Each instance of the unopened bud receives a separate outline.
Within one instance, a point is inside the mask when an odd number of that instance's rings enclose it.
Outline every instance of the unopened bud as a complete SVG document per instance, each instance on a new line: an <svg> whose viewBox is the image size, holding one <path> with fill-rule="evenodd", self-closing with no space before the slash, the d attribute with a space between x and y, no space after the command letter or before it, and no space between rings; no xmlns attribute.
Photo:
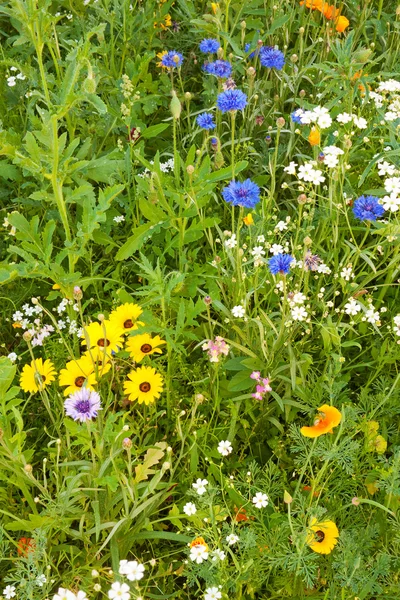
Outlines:
<svg viewBox="0 0 400 600"><path fill-rule="evenodd" d="M352 141L349 139L347 139L344 141L344 145L346 149L348 149L352 147Z"/></svg>
<svg viewBox="0 0 400 600"><path fill-rule="evenodd" d="M293 54L290 59L292 63L296 63L298 60L298 56L295 54Z"/></svg>
<svg viewBox="0 0 400 600"><path fill-rule="evenodd" d="M222 59L224 54L224 51L222 47L219 47L217 51L217 55L218 59Z"/></svg>
<svg viewBox="0 0 400 600"><path fill-rule="evenodd" d="M244 29L246 28L246 22L244 19L241 23L241 28Z"/></svg>
<svg viewBox="0 0 400 600"><path fill-rule="evenodd" d="M122 444L123 448L126 449L131 449L132 447L132 442L130 438L124 438Z"/></svg>
<svg viewBox="0 0 400 600"><path fill-rule="evenodd" d="M185 92L184 96L185 100L190 101L192 98L192 94L189 92Z"/></svg>
<svg viewBox="0 0 400 600"><path fill-rule="evenodd" d="M91 573L91 576L95 578L95 577L99 577L99 572L95 569L93 569Z"/></svg>
<svg viewBox="0 0 400 600"><path fill-rule="evenodd" d="M306 246L310 246L312 243L312 239L308 236L306 236L303 241Z"/></svg>
<svg viewBox="0 0 400 600"><path fill-rule="evenodd" d="M215 157L215 164L216 168L220 168L223 166L224 162L223 154L219 151L220 152L216 152Z"/></svg>
<svg viewBox="0 0 400 600"><path fill-rule="evenodd" d="M285 119L283 117L279 117L276 122L277 126L280 128L282 128L285 124Z"/></svg>
<svg viewBox="0 0 400 600"><path fill-rule="evenodd" d="M86 79L84 81L82 87L84 92L91 94L95 94L97 86L96 81L93 75L93 73L90 73Z"/></svg>
<svg viewBox="0 0 400 600"><path fill-rule="evenodd" d="M204 401L204 397L203 394L200 393L195 395L195 401L199 403L202 403Z"/></svg>
<svg viewBox="0 0 400 600"><path fill-rule="evenodd" d="M299 96L300 98L304 98L306 95L306 91L302 89L301 91L300 89Z"/></svg>
<svg viewBox="0 0 400 600"><path fill-rule="evenodd" d="M129 425L124 425L122 429L122 431L127 432L125 431L129 431L130 428Z"/></svg>
<svg viewBox="0 0 400 600"><path fill-rule="evenodd" d="M186 168L187 173L190 175L192 175L194 173L195 169L196 168L192 165L188 165Z"/></svg>
<svg viewBox="0 0 400 600"><path fill-rule="evenodd" d="M162 470L169 470L171 467L171 463L167 461L165 462L164 462L162 466Z"/></svg>
<svg viewBox="0 0 400 600"><path fill-rule="evenodd" d="M261 48L263 45L263 40L259 39L257 42L257 45Z"/></svg>
<svg viewBox="0 0 400 600"><path fill-rule="evenodd" d="M302 35L303 33L304 35L305 29L304 27L300 27L299 29L299 33Z"/></svg>
<svg viewBox="0 0 400 600"><path fill-rule="evenodd" d="M247 75L250 77L254 77L256 74L256 69L255 71L254 67L249 67L247 70Z"/></svg>
<svg viewBox="0 0 400 600"><path fill-rule="evenodd" d="M291 504L293 500L292 496L285 490L284 493L284 502L287 504Z"/></svg>
<svg viewBox="0 0 400 600"><path fill-rule="evenodd" d="M32 473L33 468L31 464L26 464L24 467L24 471L29 474Z"/></svg>
<svg viewBox="0 0 400 600"><path fill-rule="evenodd" d="M31 302L34 306L35 305L39 304L39 300L37 298L33 297L32 299L31 297Z"/></svg>
<svg viewBox="0 0 400 600"><path fill-rule="evenodd" d="M105 318L104 314L100 313L99 315L98 313L98 320L102 323L105 319Z"/></svg>
<svg viewBox="0 0 400 600"><path fill-rule="evenodd" d="M98 583L97 583L93 586L93 590L96 592L100 592L101 590L101 585Z"/></svg>
<svg viewBox="0 0 400 600"><path fill-rule="evenodd" d="M307 202L307 198L306 194L300 194L297 199L298 203L302 205L306 203Z"/></svg>
<svg viewBox="0 0 400 600"><path fill-rule="evenodd" d="M25 331L22 337L23 337L24 341L29 342L30 342L32 338L32 334L28 331Z"/></svg>
<svg viewBox="0 0 400 600"><path fill-rule="evenodd" d="M210 296L208 295L206 296L205 296L203 300L206 305L210 305L212 302L212 300Z"/></svg>
<svg viewBox="0 0 400 600"><path fill-rule="evenodd" d="M83 296L83 293L80 287L79 286L75 286L73 290L73 296L75 300L81 300Z"/></svg>
<svg viewBox="0 0 400 600"><path fill-rule="evenodd" d="M181 114L181 108L182 110L181 104L179 100L175 91L173 89L172 94L172 98L170 104L170 110L172 115L174 119L179 119Z"/></svg>

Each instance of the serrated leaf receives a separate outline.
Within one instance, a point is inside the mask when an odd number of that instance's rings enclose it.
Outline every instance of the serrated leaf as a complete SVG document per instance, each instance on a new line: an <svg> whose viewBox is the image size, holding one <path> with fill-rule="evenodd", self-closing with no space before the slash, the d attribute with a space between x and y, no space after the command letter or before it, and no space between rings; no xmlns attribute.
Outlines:
<svg viewBox="0 0 400 600"><path fill-rule="evenodd" d="M146 453L144 459L143 463L136 466L135 469L135 483L145 480L147 480L149 475L155 472L150 468L154 466L163 458L167 444L164 442L157 442L153 448L149 448Z"/></svg>

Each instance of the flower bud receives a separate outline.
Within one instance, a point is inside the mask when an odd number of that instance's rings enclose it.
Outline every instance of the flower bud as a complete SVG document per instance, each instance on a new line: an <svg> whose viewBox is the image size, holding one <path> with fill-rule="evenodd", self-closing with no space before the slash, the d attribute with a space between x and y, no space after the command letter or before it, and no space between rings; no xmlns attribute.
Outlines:
<svg viewBox="0 0 400 600"><path fill-rule="evenodd" d="M97 570L93 569L91 573L91 576L94 577L99 577L99 572Z"/></svg>
<svg viewBox="0 0 400 600"><path fill-rule="evenodd" d="M293 500L292 496L285 490L284 493L284 502L287 504L291 504Z"/></svg>
<svg viewBox="0 0 400 600"><path fill-rule="evenodd" d="M124 449L131 449L132 447L132 443L131 439L127 437L123 439L122 445Z"/></svg>
<svg viewBox="0 0 400 600"><path fill-rule="evenodd" d="M290 58L290 59L292 63L296 63L298 60L298 56L295 54L293 54Z"/></svg>
<svg viewBox="0 0 400 600"><path fill-rule="evenodd" d="M283 117L279 117L276 122L276 123L278 127L278 128L282 128L285 124L285 119Z"/></svg>
<svg viewBox="0 0 400 600"><path fill-rule="evenodd" d="M105 318L104 314L100 313L99 315L98 313L98 320L102 323L105 319Z"/></svg>
<svg viewBox="0 0 400 600"><path fill-rule="evenodd" d="M312 244L312 239L308 236L306 236L303 241L304 243L304 245L309 246Z"/></svg>
<svg viewBox="0 0 400 600"><path fill-rule="evenodd" d="M304 98L306 95L306 91L302 89L301 91L300 89L299 96L300 98Z"/></svg>
<svg viewBox="0 0 400 600"><path fill-rule="evenodd" d="M307 198L306 194L300 194L297 199L298 203L302 205L303 205L307 202Z"/></svg>
<svg viewBox="0 0 400 600"><path fill-rule="evenodd" d="M33 297L32 299L31 297L31 302L34 306L35 305L39 304L39 300L37 298Z"/></svg>
<svg viewBox="0 0 400 600"><path fill-rule="evenodd" d="M96 583L93 587L94 591L96 592L100 592L101 590L101 585L98 583Z"/></svg>
<svg viewBox="0 0 400 600"><path fill-rule="evenodd" d="M247 70L247 75L250 77L254 77L256 73L256 69L255 71L254 67L249 67Z"/></svg>
<svg viewBox="0 0 400 600"><path fill-rule="evenodd" d="M212 302L212 298L208 295L204 297L203 300L206 305L210 305Z"/></svg>
<svg viewBox="0 0 400 600"><path fill-rule="evenodd" d="M246 28L246 22L244 19L241 23L241 28L244 29Z"/></svg>
<svg viewBox="0 0 400 600"><path fill-rule="evenodd" d="M30 342L32 338L32 334L28 331L25 331L22 337L23 337L24 341L29 342Z"/></svg>
<svg viewBox="0 0 400 600"><path fill-rule="evenodd" d="M305 29L304 27L300 27L299 29L299 33L302 35L303 33L304 35Z"/></svg>
<svg viewBox="0 0 400 600"><path fill-rule="evenodd" d="M344 145L346 149L348 149L352 147L352 141L349 139L347 139L344 141Z"/></svg>
<svg viewBox="0 0 400 600"><path fill-rule="evenodd" d="M29 474L32 473L33 468L31 464L26 464L24 467L24 471Z"/></svg>
<svg viewBox="0 0 400 600"><path fill-rule="evenodd" d="M216 152L215 157L215 164L216 168L220 168L223 166L224 162L223 154L219 151L220 152Z"/></svg>
<svg viewBox="0 0 400 600"><path fill-rule="evenodd" d="M81 300L83 296L83 293L80 287L79 286L75 286L73 290L73 296L75 300Z"/></svg>
<svg viewBox="0 0 400 600"><path fill-rule="evenodd" d="M94 94L96 91L97 86L93 73L90 73L86 79L84 81L82 87L84 92L88 93L89 94Z"/></svg>
<svg viewBox="0 0 400 600"><path fill-rule="evenodd" d="M196 168L192 165L188 165L186 168L187 173L190 175L192 175L194 173L195 169Z"/></svg>
<svg viewBox="0 0 400 600"><path fill-rule="evenodd" d="M172 115L174 119L179 119L181 114L181 108L182 110L181 104L179 100L175 91L173 89L172 94L172 99L170 103L170 110Z"/></svg>
<svg viewBox="0 0 400 600"><path fill-rule="evenodd" d="M203 394L199 394L201 393L195 395L195 401L199 403L202 403L203 402L205 398L204 398Z"/></svg>
<svg viewBox="0 0 400 600"><path fill-rule="evenodd" d="M191 93L189 92L185 92L184 96L185 100L190 101L192 98L193 97Z"/></svg>
<svg viewBox="0 0 400 600"><path fill-rule="evenodd" d="M217 51L217 57L218 59L222 59L224 55L224 51L222 47L220 47Z"/></svg>

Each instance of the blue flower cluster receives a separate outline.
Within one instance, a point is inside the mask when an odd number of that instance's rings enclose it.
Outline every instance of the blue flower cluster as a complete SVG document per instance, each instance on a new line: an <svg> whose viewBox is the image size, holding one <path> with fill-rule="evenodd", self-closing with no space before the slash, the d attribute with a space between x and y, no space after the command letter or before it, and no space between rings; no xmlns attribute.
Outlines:
<svg viewBox="0 0 400 600"><path fill-rule="evenodd" d="M363 195L354 201L353 209L353 213L356 218L362 221L376 221L376 219L384 214L385 210L382 205L379 204L379 198L372 196L365 196Z"/></svg>
<svg viewBox="0 0 400 600"><path fill-rule="evenodd" d="M283 53L279 50L272 47L267 46L263 46L260 50L260 62L262 66L278 70L282 70L285 63L285 58Z"/></svg>
<svg viewBox="0 0 400 600"><path fill-rule="evenodd" d="M285 275L289 273L291 264L295 258L289 254L280 253L275 255L270 259L268 263L271 274L276 275L279 273Z"/></svg>
<svg viewBox="0 0 400 600"><path fill-rule="evenodd" d="M220 46L220 44L218 40L211 38L207 38L202 40L199 46L200 51L206 54L213 54L217 52Z"/></svg>
<svg viewBox="0 0 400 600"><path fill-rule="evenodd" d="M217 98L217 108L223 113L231 111L243 110L247 104L247 97L245 93L238 89L229 89L225 91L220 93Z"/></svg>
<svg viewBox="0 0 400 600"><path fill-rule="evenodd" d="M232 65L227 61L221 60L217 60L214 62L209 63L204 66L204 70L208 73L220 78L229 78L232 73Z"/></svg>
<svg viewBox="0 0 400 600"><path fill-rule="evenodd" d="M213 115L210 113L206 113L206 112L199 115L198 116L196 120L198 126L206 130L210 130L215 129L216 125L213 119Z"/></svg>
<svg viewBox="0 0 400 600"><path fill-rule="evenodd" d="M162 66L169 68L174 68L179 67L182 65L183 59L183 55L180 53L174 50L168 52L161 58L161 62Z"/></svg>
<svg viewBox="0 0 400 600"><path fill-rule="evenodd" d="M260 199L260 190L257 184L248 179L243 182L239 182L234 180L222 190L222 194L226 202L234 206L240 206L253 209Z"/></svg>

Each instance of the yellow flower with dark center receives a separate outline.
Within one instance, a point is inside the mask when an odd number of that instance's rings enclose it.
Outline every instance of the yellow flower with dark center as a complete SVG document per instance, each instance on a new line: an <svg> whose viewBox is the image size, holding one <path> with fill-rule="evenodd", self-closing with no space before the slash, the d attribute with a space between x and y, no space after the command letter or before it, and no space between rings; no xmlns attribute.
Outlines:
<svg viewBox="0 0 400 600"><path fill-rule="evenodd" d="M158 346L167 343L158 336L155 336L153 339L150 334L145 333L137 336L129 337L127 341L126 348L130 353L130 356L138 363L146 356L156 353L161 355L162 351Z"/></svg>
<svg viewBox="0 0 400 600"><path fill-rule="evenodd" d="M123 330L125 334L126 333L138 329L139 326L143 326L143 322L138 321L139 316L142 314L143 310L139 305L132 303L125 303L113 311L110 315L109 320L112 325Z"/></svg>
<svg viewBox="0 0 400 600"><path fill-rule="evenodd" d="M97 383L92 362L85 356L77 360L72 360L66 363L65 368L60 371L59 378L59 386L67 386L64 391L64 395L67 396L76 392L85 387L91 390Z"/></svg>
<svg viewBox="0 0 400 600"><path fill-rule="evenodd" d="M102 348L93 348L86 351L83 356L88 359L93 367L94 373L97 379L101 377L110 371L111 367L110 356L106 354Z"/></svg>
<svg viewBox="0 0 400 600"><path fill-rule="evenodd" d="M315 518L310 522L309 533L307 539L307 543L313 551L322 554L329 554L334 548L338 541L339 533L338 529L335 523L329 520L322 522L318 522Z"/></svg>
<svg viewBox="0 0 400 600"><path fill-rule="evenodd" d="M24 392L35 393L41 391L53 381L54 381L56 372L53 363L48 359L43 362L42 358L34 359L30 364L26 364L23 368L20 379L20 386Z"/></svg>
<svg viewBox="0 0 400 600"><path fill-rule="evenodd" d="M99 348L109 354L114 351L114 352L123 347L123 329L105 319L102 323L94 322L85 327L81 335L83 339L82 345L86 345L90 348Z"/></svg>
<svg viewBox="0 0 400 600"><path fill-rule="evenodd" d="M124 390L130 401L137 400L139 404L145 403L147 405L153 403L160 395L163 389L163 378L154 368L144 366L132 371L128 374L129 381L124 382Z"/></svg>

